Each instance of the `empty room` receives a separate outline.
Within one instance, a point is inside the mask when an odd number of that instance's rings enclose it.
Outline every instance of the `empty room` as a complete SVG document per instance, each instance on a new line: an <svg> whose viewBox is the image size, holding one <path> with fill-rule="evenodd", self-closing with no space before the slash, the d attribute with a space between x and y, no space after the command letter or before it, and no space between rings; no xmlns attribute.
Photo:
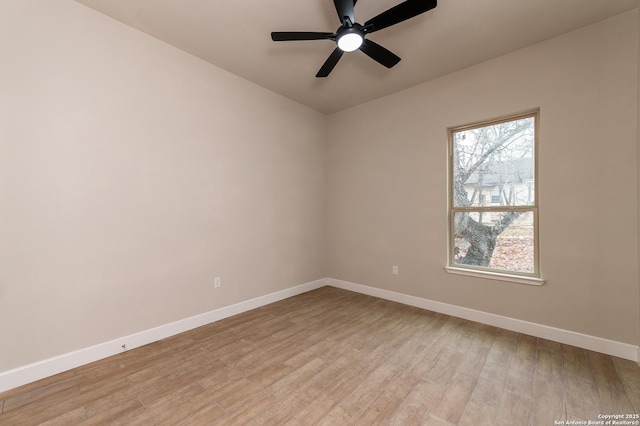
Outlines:
<svg viewBox="0 0 640 426"><path fill-rule="evenodd" d="M638 0L378 0L225 1L217 0L0 0L0 425L264 425L640 425L640 129L640 17Z"/></svg>

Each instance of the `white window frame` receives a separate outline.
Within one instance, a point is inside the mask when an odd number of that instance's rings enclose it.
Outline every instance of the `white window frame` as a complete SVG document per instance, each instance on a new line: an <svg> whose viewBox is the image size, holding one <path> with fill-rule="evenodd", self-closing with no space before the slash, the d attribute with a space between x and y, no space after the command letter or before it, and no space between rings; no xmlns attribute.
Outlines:
<svg viewBox="0 0 640 426"><path fill-rule="evenodd" d="M538 169L539 159L538 155L540 116L539 108L520 113L460 126L448 128L448 222L448 261L445 269L448 273L525 284L542 285L546 282L541 278L539 248L539 189ZM534 201L533 205L519 206L490 206L456 207L454 203L454 133L518 120L526 118L534 118ZM455 253L454 216L456 212L500 212L511 211L532 212L533 216L534 260L534 272L527 272L504 270L472 265L455 264Z"/></svg>

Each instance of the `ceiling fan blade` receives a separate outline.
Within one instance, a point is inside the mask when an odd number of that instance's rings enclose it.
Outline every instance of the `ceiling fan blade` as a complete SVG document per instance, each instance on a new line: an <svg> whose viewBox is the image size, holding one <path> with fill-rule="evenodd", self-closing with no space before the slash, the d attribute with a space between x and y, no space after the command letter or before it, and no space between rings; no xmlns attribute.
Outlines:
<svg viewBox="0 0 640 426"><path fill-rule="evenodd" d="M332 33L322 32L272 32L271 37L273 41L288 41L311 40L332 39L336 36Z"/></svg>
<svg viewBox="0 0 640 426"><path fill-rule="evenodd" d="M359 49L366 54L371 58L388 68L391 68L397 64L400 60L402 59L390 51L376 43L370 40L364 40L363 44L361 45Z"/></svg>
<svg viewBox="0 0 640 426"><path fill-rule="evenodd" d="M355 23L354 13L354 9L355 1L353 0L334 0L334 4L339 18L342 24L344 17L348 17L350 19L351 23Z"/></svg>
<svg viewBox="0 0 640 426"><path fill-rule="evenodd" d="M317 78L327 77L341 58L344 52L339 48L336 47L335 49L325 62L321 68L316 75Z"/></svg>
<svg viewBox="0 0 640 426"><path fill-rule="evenodd" d="M369 33L377 31L404 21L433 9L437 6L437 0L407 0L391 8L371 19L364 24L365 27L372 27L366 31Z"/></svg>

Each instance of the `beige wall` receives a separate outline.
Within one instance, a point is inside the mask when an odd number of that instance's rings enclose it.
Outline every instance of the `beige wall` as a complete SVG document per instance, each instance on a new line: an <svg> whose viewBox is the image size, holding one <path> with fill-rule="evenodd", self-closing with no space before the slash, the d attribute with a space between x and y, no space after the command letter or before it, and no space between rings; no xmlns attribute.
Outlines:
<svg viewBox="0 0 640 426"><path fill-rule="evenodd" d="M638 229L639 233L638 236L639 240L638 249L638 265L640 265L640 172L638 169L638 165L640 165L640 30L638 32L638 58L639 62L637 70L638 76L638 88L637 100L638 104L637 109L637 128L636 132L637 142L637 156L636 165L637 188L638 194L637 198L638 204ZM637 23L639 30L640 28L640 11L637 15L638 20ZM638 359L640 363L640 349L639 347ZM639 281L638 284L640 288L640 272L638 277ZM640 306L640 293L639 295L638 302ZM640 341L640 335L637 340ZM640 322L640 315L639 320Z"/></svg>
<svg viewBox="0 0 640 426"><path fill-rule="evenodd" d="M72 1L18 0L0 3L0 246L0 372L324 277L324 116L210 65ZM213 277L222 276L222 289L213 290Z"/></svg>
<svg viewBox="0 0 640 426"><path fill-rule="evenodd" d="M327 138L327 248L328 276L338 279L637 345L640 341L637 235L638 221L637 211L636 150L638 27L637 10L600 23L328 117ZM447 128L538 107L541 112L540 157L540 245L542 273L548 284L539 287L447 274L444 270L447 244L446 177ZM399 276L391 276L391 265L399 265Z"/></svg>

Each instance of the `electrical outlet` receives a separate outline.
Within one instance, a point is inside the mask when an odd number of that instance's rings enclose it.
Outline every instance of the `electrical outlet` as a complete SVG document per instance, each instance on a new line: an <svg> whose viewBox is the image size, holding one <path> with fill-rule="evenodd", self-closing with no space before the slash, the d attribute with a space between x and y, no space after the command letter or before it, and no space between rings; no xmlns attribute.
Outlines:
<svg viewBox="0 0 640 426"><path fill-rule="evenodd" d="M214 280L214 288L220 288L221 286L221 277L216 277Z"/></svg>
<svg viewBox="0 0 640 426"><path fill-rule="evenodd" d="M398 266L394 265L392 267L392 274L394 275L398 275L399 273Z"/></svg>

